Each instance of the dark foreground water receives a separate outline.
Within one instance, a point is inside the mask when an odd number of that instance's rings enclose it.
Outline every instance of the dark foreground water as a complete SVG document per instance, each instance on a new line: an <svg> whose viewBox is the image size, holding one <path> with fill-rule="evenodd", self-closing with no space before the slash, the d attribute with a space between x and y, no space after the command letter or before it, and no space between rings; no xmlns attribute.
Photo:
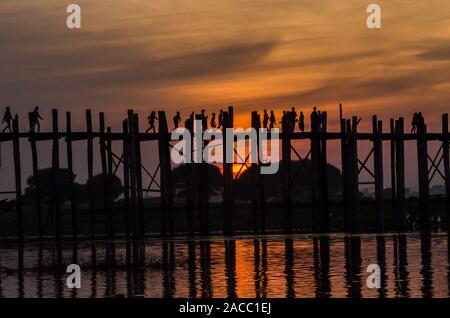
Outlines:
<svg viewBox="0 0 450 318"><path fill-rule="evenodd" d="M212 297L448 297L450 293L449 257L447 246L447 236L438 234L426 237L414 234L401 235L367 235L348 237L342 235L322 236L295 235L291 236L245 237L232 240L213 238L205 241L197 240L178 240L168 241L154 240L138 243L115 242L79 243L64 243L59 247L54 244L27 244L22 251L15 246L0 247L0 297ZM71 290L66 287L66 266L72 263L80 264L82 270L81 289ZM381 289L368 289L366 282L369 275L366 271L368 264L378 264L381 269Z"/></svg>

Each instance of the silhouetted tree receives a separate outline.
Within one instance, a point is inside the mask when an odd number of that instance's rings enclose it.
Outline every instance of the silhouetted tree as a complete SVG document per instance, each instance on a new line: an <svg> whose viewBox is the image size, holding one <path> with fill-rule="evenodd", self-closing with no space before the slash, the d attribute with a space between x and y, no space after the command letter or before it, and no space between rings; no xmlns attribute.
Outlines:
<svg viewBox="0 0 450 318"><path fill-rule="evenodd" d="M96 202L103 202L104 198L104 192L103 175L99 174L92 177L90 181L92 185L93 192ZM121 180L117 176L113 175L111 177L107 176L107 181L109 181L109 186L107 190L112 199L115 200L123 193L123 188ZM86 186L87 188L87 183Z"/></svg>
<svg viewBox="0 0 450 318"><path fill-rule="evenodd" d="M25 190L25 196L24 200L27 201L33 200L34 198L37 183L39 184L41 201L44 202L49 202L53 194L52 191L53 173L52 168L48 168L37 171L37 181L34 176L27 177L27 184L28 186ZM61 168L56 171L55 182L55 187L58 189L61 201L65 201L69 199L70 191L70 183L75 181L75 175L68 170L69 169ZM76 186L78 188L81 186L77 183Z"/></svg>
<svg viewBox="0 0 450 318"><path fill-rule="evenodd" d="M56 188L58 189L61 202L69 201L70 197L70 185L72 181L74 184L74 197L77 203L84 203L88 202L88 189L87 184L82 185L74 181L76 176L67 169L61 167L56 173ZM37 180L32 176L28 177L27 182L28 187L25 190L24 201L30 203L34 201L36 197L36 185L39 184L41 201L44 203L50 202L52 197L52 181L53 175L52 168L47 168L38 171ZM101 174L93 176L91 181L93 186L94 197L97 202L103 202L103 177ZM113 200L117 199L123 192L123 189L121 181L117 176L113 175L111 178L110 186L108 192L112 197Z"/></svg>
<svg viewBox="0 0 450 318"><path fill-rule="evenodd" d="M310 160L306 160L294 181L292 187L292 197L293 201L303 200L308 201L311 199L312 172ZM264 175L265 194L267 199L281 200L282 196L282 164L281 162L279 171L275 174L271 175ZM237 200L251 200L253 186L251 173L254 168L250 167L249 169L245 170L237 180L234 195ZM330 196L336 195L342 188L342 176L340 170L329 163L327 166L328 184L328 188ZM291 161L291 173L295 174L302 163L299 161Z"/></svg>
<svg viewBox="0 0 450 318"><path fill-rule="evenodd" d="M184 198L186 195L186 187L188 186L192 187L193 191L193 195L196 197L198 193L198 175L196 171L195 165L184 165L177 166L172 172L172 178L174 193L178 198ZM223 183L222 175L218 167L210 164L206 165L207 183L208 183L205 187L207 190L209 196L215 194L221 190Z"/></svg>

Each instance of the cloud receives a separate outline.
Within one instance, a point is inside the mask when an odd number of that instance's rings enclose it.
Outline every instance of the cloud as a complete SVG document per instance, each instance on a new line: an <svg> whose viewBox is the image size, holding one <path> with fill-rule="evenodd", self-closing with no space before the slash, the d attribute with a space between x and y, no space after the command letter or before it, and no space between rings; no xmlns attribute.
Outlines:
<svg viewBox="0 0 450 318"><path fill-rule="evenodd" d="M415 55L419 58L427 60L450 60L450 46L440 46L425 52Z"/></svg>
<svg viewBox="0 0 450 318"><path fill-rule="evenodd" d="M306 104L311 105L318 104L335 103L343 101L367 100L373 98L377 98L408 94L411 96L419 92L425 92L435 85L448 82L448 76L450 68L443 68L438 71L432 70L415 71L404 75L386 74L382 77L365 79L354 77L348 77L332 78L324 81L320 84L313 88L288 94L276 94L256 99L252 99L241 101L243 105L274 104L278 105L301 104Z"/></svg>
<svg viewBox="0 0 450 318"><path fill-rule="evenodd" d="M55 90L60 94L65 93L69 96L78 93L85 95L91 94L96 95L102 92L141 87L145 85L149 89L182 82L188 82L199 78L243 72L248 68L253 67L266 57L277 45L277 41L265 41L252 43L236 44L194 52L180 53L172 57L163 58L155 57L136 46L129 46L110 44L86 45L73 51L67 49L53 50L37 52L32 59L26 63L22 63L26 56L19 55L6 66L8 76L0 77L0 91L4 97L8 94L11 100L26 88L27 94L38 96Z"/></svg>

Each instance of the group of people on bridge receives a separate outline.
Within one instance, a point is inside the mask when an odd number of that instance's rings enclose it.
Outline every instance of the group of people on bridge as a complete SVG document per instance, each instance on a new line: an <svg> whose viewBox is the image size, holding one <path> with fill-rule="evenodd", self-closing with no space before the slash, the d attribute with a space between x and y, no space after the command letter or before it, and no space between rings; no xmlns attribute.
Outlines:
<svg viewBox="0 0 450 318"><path fill-rule="evenodd" d="M202 109L199 115L192 112L185 122L185 128L192 130L193 128L193 120L197 119L202 121L202 129L207 129L208 127L220 129L224 127L224 113L222 109L217 116L215 112L212 113L209 121L204 109ZM290 111L283 111L282 117L279 123L282 124L282 129L286 131L292 132L296 131L296 125L301 132L305 132L305 117L302 110L298 115L294 106ZM276 119L274 111L270 110L264 109L261 127L271 131L276 125ZM315 106L311 114L312 123L316 123L315 124L320 132L323 123L323 116L320 110L319 111ZM152 111L148 117L148 124L149 126L146 132L152 131L156 133L155 122L158 119L155 111ZM173 118L174 129L179 128L182 120L179 110Z"/></svg>
<svg viewBox="0 0 450 318"><path fill-rule="evenodd" d="M215 112L212 113L209 121L204 108L199 114L191 113L189 117L185 120L185 127L192 130L194 124L193 120L197 119L202 121L202 129L213 128L220 129L224 127L224 112L222 109L217 116ZM283 131L294 132L297 125L300 132L305 132L305 117L303 111L300 111L298 115L294 106L290 111L283 111L280 123L282 127ZM324 124L324 114L315 107L311 113L311 129L320 133ZM273 110L264 109L262 118L261 127L271 131L276 125L276 118ZM33 111L29 113L30 132L40 132L40 120L43 120L39 112L39 108L37 105ZM2 129L2 133L8 132L12 133L12 126L13 116L8 105L5 110L2 122L6 126ZM421 112L416 112L413 116L411 124L412 128L411 133L417 133L417 128L424 123L424 118ZM155 133L156 129L155 125L158 118L155 111L152 111L147 118L148 122L148 126L146 133L152 132ZM174 129L179 128L182 120L180 112L178 110L173 118Z"/></svg>
<svg viewBox="0 0 450 318"><path fill-rule="evenodd" d="M39 112L39 108L40 107L36 106L33 111L29 113L30 132L35 132L37 127L37 132L40 132L40 120L43 120ZM11 133L12 133L12 127L11 125L13 120L13 116L11 112L11 110L9 106L7 106L1 123L7 125L3 128L2 133L3 133L7 131Z"/></svg>

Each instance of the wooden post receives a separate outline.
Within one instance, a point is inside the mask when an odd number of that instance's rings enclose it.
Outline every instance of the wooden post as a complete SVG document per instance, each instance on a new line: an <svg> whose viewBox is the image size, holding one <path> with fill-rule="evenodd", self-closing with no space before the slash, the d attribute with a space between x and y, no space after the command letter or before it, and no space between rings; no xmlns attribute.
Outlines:
<svg viewBox="0 0 450 318"><path fill-rule="evenodd" d="M342 193L343 205L344 227L344 231L349 233L350 229L349 200L348 174L349 172L348 161L348 143L349 133L346 126L346 120L342 117L340 122L341 144L341 158L342 180Z"/></svg>
<svg viewBox="0 0 450 318"><path fill-rule="evenodd" d="M397 226L396 226L399 231L404 231L406 228L405 198L405 166L404 143L404 118L399 118L396 122L396 162L396 181L397 185L396 194L396 200Z"/></svg>
<svg viewBox="0 0 450 318"><path fill-rule="evenodd" d="M143 202L142 179L142 171L141 148L139 134L140 133L139 128L139 123L138 114L134 114L133 118L134 122L134 128L136 139L135 148L136 156L135 154L136 166L136 181L137 203L138 225L139 237L142 238L145 236L145 222Z"/></svg>
<svg viewBox="0 0 450 318"><path fill-rule="evenodd" d="M384 187L383 174L383 156L382 125L382 121L378 121L376 115L375 115L372 122L373 140L374 158L375 190L375 207L376 231L381 233L384 229L384 192L383 185Z"/></svg>
<svg viewBox="0 0 450 318"><path fill-rule="evenodd" d="M223 194L223 231L224 235L234 235L234 219L233 196L233 174L232 170L233 166L233 163L226 163L226 153L229 151L233 151L234 145L234 140L232 149L228 149L226 132L226 128L233 128L233 108L229 107L227 112L223 113L224 128L223 133L223 153L224 157L223 170L224 187Z"/></svg>
<svg viewBox="0 0 450 318"><path fill-rule="evenodd" d="M418 131L417 138L417 146L419 178L419 196L420 226L422 232L427 232L430 230L429 209L429 186L428 163L427 141L426 137L427 133L427 128L424 122L420 120L417 130Z"/></svg>
<svg viewBox="0 0 450 318"><path fill-rule="evenodd" d="M23 232L23 225L22 202L22 197L21 174L20 152L19 131L19 120L17 114L14 119L12 124L13 132L13 155L14 159L15 181L16 202L17 224L17 234L20 244L23 244L24 233Z"/></svg>
<svg viewBox="0 0 450 318"><path fill-rule="evenodd" d="M107 152L108 174L108 178L107 182L108 190L108 210L109 212L107 216L109 217L107 232L108 230L108 235L110 239L114 238L114 215L113 200L112 196L110 192L112 189L111 187L114 173L113 168L112 138L112 134L111 127L107 127Z"/></svg>
<svg viewBox="0 0 450 318"><path fill-rule="evenodd" d="M260 149L260 145L261 141L258 133L258 154L259 166L258 170L259 178L259 196L260 218L260 225L261 233L265 233L266 231L266 207L265 186L265 177L266 176L261 173L261 161L259 157L259 156L262 152ZM257 127L261 128L261 119L259 113L257 116L257 122L259 126ZM271 135L269 133L267 143L270 144Z"/></svg>
<svg viewBox="0 0 450 318"><path fill-rule="evenodd" d="M448 113L442 114L442 121L443 145L442 143L443 150L443 154L444 174L445 178L446 200L447 222L447 233L450 233L450 167L449 150L450 146L449 139L449 128Z"/></svg>
<svg viewBox="0 0 450 318"><path fill-rule="evenodd" d="M128 123L126 119L122 122L123 142L123 167L124 189L124 202L125 216L126 238L130 240L131 234L131 219L130 212L131 214L130 205L130 171L129 148L129 138Z"/></svg>
<svg viewBox="0 0 450 318"><path fill-rule="evenodd" d="M198 193L199 197L198 198L199 213L200 219L200 235L209 235L209 222L208 199L208 170L207 163L203 162L198 165L198 178L199 182Z"/></svg>
<svg viewBox="0 0 450 318"><path fill-rule="evenodd" d="M138 238L138 231L139 227L137 213L137 203L136 190L137 186L136 175L137 168L136 163L136 138L137 140L136 132L134 126L135 124L133 110L128 110L128 118L129 140L129 144L130 154L129 159L130 163L129 168L130 166L130 201L131 215L131 219L133 238Z"/></svg>
<svg viewBox="0 0 450 318"><path fill-rule="evenodd" d="M193 180L194 180L193 176L194 172L194 165L191 161L191 163L185 163L188 170L186 174L186 207L187 217L188 235L192 237L195 233L194 221L194 213L193 198L194 196L193 192L194 184ZM191 113L188 123L185 128L190 130L190 141L192 146L193 137L193 133L194 117ZM193 158L193 146L191 148L190 158Z"/></svg>
<svg viewBox="0 0 450 318"><path fill-rule="evenodd" d="M71 126L71 112L66 112L66 131L67 135L66 139L67 159L67 167L71 176L74 176L73 167L73 155L71 135L72 131ZM70 183L70 187L69 192L71 209L72 225L72 236L74 241L76 241L78 236L77 225L77 218L74 193L74 180L72 179Z"/></svg>
<svg viewBox="0 0 450 318"><path fill-rule="evenodd" d="M52 204L55 215L56 224L55 229L55 236L56 240L60 241L61 237L61 219L60 198L60 194L59 181L61 177L59 159L59 142L58 119L58 113L56 109L53 109L52 112L53 139L52 164Z"/></svg>
<svg viewBox="0 0 450 318"><path fill-rule="evenodd" d="M43 230L42 217L41 196L41 192L39 176L38 165L38 159L36 141L33 135L30 138L31 150L32 156L32 160L33 176L35 184L35 203L38 221L38 234L41 241L43 240L43 234L44 236ZM30 123L30 128L32 124L31 121L31 117L29 117Z"/></svg>
<svg viewBox="0 0 450 318"><path fill-rule="evenodd" d="M95 215L94 198L92 181L93 175L93 145L92 122L92 114L89 108L86 112L86 117L87 139L87 147L88 169L88 183L87 181L88 187L89 204L90 222L90 233L91 239L95 239Z"/></svg>
<svg viewBox="0 0 450 318"><path fill-rule="evenodd" d="M167 231L170 236L174 236L173 211L173 201L171 175L171 164L169 144L169 139L168 126L165 112L163 111L158 112L159 120L159 126L158 130L159 136L159 140L158 144L159 148L160 172L161 184L161 198L162 228L161 235L166 235Z"/></svg>
<svg viewBox="0 0 450 318"><path fill-rule="evenodd" d="M350 230L351 233L357 233L359 230L359 192L358 169L358 162L357 139L357 129L358 121L357 117L352 117L352 121L348 120L347 123L347 127L348 131L351 131L349 141L349 153L348 157L349 177L349 206L351 215Z"/></svg>
<svg viewBox="0 0 450 318"><path fill-rule="evenodd" d="M321 230L320 226L321 220L319 198L320 190L320 172L321 168L320 147L320 141L319 137L320 133L320 124L318 120L317 116L313 116L314 112L311 116L311 167L312 181L311 179L312 187L311 198L312 210L313 230L314 234Z"/></svg>
<svg viewBox="0 0 450 318"><path fill-rule="evenodd" d="M198 211L200 227L200 235L207 235L209 231L208 229L209 219L208 221L207 197L208 197L207 193L208 189L207 182L207 169L206 165L203 161L203 156L202 158L202 163L195 163L195 168L196 178L198 182L197 186L197 193ZM202 115L196 115L195 119L198 121L202 121L203 119ZM205 145L202 141L201 149L197 149L201 154ZM205 131L206 126L201 128Z"/></svg>
<svg viewBox="0 0 450 318"><path fill-rule="evenodd" d="M392 219L392 224L395 231L397 224L397 208L396 187L397 189L396 182L396 142L397 138L395 130L395 121L391 117L390 122L390 131L391 135L390 148L390 161L391 183L391 197L392 211L391 215Z"/></svg>
<svg viewBox="0 0 450 318"><path fill-rule="evenodd" d="M291 142L290 129L288 121L288 113L286 113L284 120L282 124L283 131L282 132L282 165L281 169L282 177L283 201L284 211L284 230L287 234L292 232L292 214L291 191L290 181L291 177Z"/></svg>
<svg viewBox="0 0 450 318"><path fill-rule="evenodd" d="M105 238L109 239L108 235L109 221L108 192L109 192L108 187L107 167L106 156L105 133L105 117L103 112L99 112L99 116L100 148L100 152L102 172L103 204L104 220L104 224Z"/></svg>
<svg viewBox="0 0 450 318"><path fill-rule="evenodd" d="M322 112L321 142L320 165L319 202L320 220L319 222L320 232L325 233L329 231L329 222L328 199L328 185L327 162L327 112Z"/></svg>
<svg viewBox="0 0 450 318"><path fill-rule="evenodd" d="M259 179L260 175L259 171L260 169L258 164L258 162L251 163L251 181L253 186L251 190L252 190L252 207L253 231L255 234L259 233L260 222L259 217L259 213L258 194L260 191L259 187L260 183ZM256 130L257 134L257 152L259 148L259 134L260 122L258 125L259 116L255 110L251 114L251 127ZM258 154L255 155L258 156Z"/></svg>

